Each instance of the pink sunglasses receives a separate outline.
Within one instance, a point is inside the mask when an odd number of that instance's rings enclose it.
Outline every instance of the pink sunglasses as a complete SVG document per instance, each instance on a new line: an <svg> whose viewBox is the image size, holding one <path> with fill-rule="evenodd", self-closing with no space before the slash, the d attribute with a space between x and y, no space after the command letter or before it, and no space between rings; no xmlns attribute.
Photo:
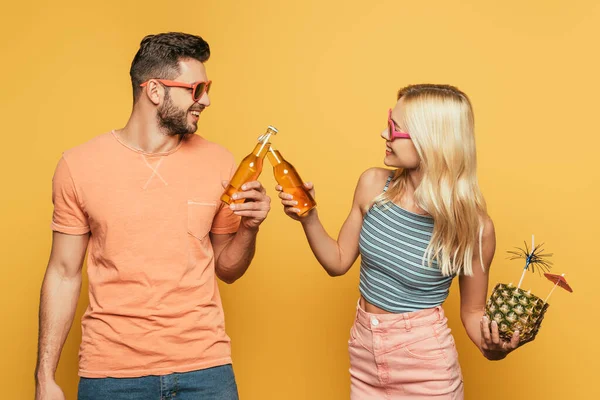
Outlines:
<svg viewBox="0 0 600 400"><path fill-rule="evenodd" d="M392 119L392 109L389 109L388 116L388 123L389 141L392 141L396 139L409 139L412 137L408 133L396 130L394 121Z"/></svg>

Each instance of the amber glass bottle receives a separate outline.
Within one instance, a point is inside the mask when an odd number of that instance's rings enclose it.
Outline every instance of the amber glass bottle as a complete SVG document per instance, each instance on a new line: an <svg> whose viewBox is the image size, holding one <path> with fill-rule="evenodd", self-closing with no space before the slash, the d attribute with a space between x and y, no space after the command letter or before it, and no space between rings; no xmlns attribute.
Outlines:
<svg viewBox="0 0 600 400"><path fill-rule="evenodd" d="M263 167L264 158L270 147L270 138L278 132L276 128L269 126L267 129L266 133L258 138L258 142L252 152L243 159L232 178L227 188L221 197L222 201L228 204L232 202L231 196L236 192L240 191L241 187L244 183L258 179ZM244 199L232 201L235 203L242 203L246 200Z"/></svg>
<svg viewBox="0 0 600 400"><path fill-rule="evenodd" d="M268 158L272 165L274 176L278 184L282 186L284 192L293 195L294 199L299 203L293 207L300 210L298 215L303 216L316 206L316 202L309 192L305 187L303 182L294 166L283 158L280 152L270 147L268 154Z"/></svg>

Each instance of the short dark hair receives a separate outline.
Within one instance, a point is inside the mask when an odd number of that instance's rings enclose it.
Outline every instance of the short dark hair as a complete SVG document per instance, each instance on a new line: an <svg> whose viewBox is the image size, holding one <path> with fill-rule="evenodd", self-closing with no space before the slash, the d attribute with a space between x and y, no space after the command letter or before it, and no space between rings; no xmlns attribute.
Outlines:
<svg viewBox="0 0 600 400"><path fill-rule="evenodd" d="M204 39L199 36L177 32L170 32L145 36L140 43L140 47L131 64L130 73L133 91L134 101L136 100L141 92L141 84L149 79L173 79L180 74L179 61L187 59L194 59L204 63L210 58L210 49L208 44Z"/></svg>

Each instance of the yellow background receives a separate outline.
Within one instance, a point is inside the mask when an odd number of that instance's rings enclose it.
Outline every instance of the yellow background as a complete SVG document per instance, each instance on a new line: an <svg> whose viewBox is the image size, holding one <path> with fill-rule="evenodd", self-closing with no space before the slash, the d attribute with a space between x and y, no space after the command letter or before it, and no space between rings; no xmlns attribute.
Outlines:
<svg viewBox="0 0 600 400"><path fill-rule="evenodd" d="M379 135L398 88L413 83L451 83L469 93L475 108L480 182L496 226L498 247L490 283L518 281L522 262L506 260L506 251L529 240L532 233L554 254L555 272L566 272L575 292L556 291L538 339L500 362L487 362L467 338L459 320L457 284L445 306L455 334L465 378L467 399L591 399L599 394L597 379L599 353L596 337L599 276L597 250L599 182L598 153L600 3L596 1L404 1L308 0L292 2L278 0L173 2L156 1L34 1L3 4L0 38L1 53L0 114L2 124L0 261L2 265L0 296L1 312L0 346L2 399L33 399L33 373L36 356L39 291L50 249L51 176L62 151L125 123L132 104L128 68L143 35L174 30L200 34L211 44L212 56L206 67L213 83L212 105L201 118L199 133L228 147L240 161L269 123L281 130L274 142L307 180L315 181L322 222L334 236L347 215L357 177L368 167L381 166L385 147ZM358 264L345 277L330 279L313 258L299 225L287 218L276 204L261 231L255 261L244 278L222 291L241 399L347 399L349 392L347 340L358 292ZM56 378L70 400L76 397L77 352L80 336L79 319L88 299L84 288L74 325L63 352ZM552 286L544 279L530 273L524 285L543 297ZM273 177L268 169L260 179L275 198Z"/></svg>

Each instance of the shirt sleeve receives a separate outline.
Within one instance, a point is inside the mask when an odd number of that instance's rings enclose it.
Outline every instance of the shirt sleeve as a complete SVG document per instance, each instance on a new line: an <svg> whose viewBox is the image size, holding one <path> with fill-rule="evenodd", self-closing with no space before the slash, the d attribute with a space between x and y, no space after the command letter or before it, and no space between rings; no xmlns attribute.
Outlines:
<svg viewBox="0 0 600 400"><path fill-rule="evenodd" d="M217 213L215 217L211 228L211 232L215 234L229 234L237 232L239 228L241 217L235 215L228 205L223 202L221 202ZM236 170L236 164L232 161L231 167L228 175L225 179L231 179Z"/></svg>
<svg viewBox="0 0 600 400"><path fill-rule="evenodd" d="M90 229L87 217L80 204L71 172L64 157L61 157L54 174L52 182L52 199L54 207L51 226L52 230L57 232L74 235L81 235L90 232Z"/></svg>

